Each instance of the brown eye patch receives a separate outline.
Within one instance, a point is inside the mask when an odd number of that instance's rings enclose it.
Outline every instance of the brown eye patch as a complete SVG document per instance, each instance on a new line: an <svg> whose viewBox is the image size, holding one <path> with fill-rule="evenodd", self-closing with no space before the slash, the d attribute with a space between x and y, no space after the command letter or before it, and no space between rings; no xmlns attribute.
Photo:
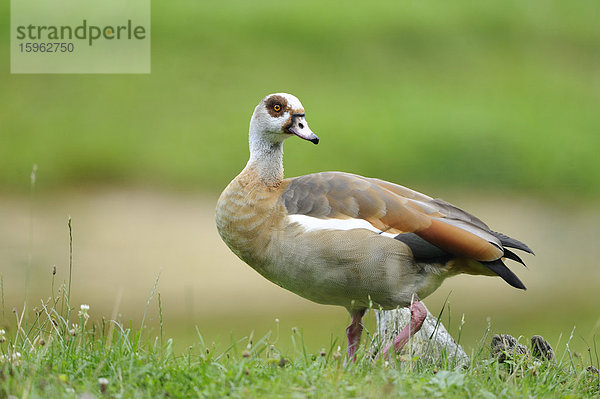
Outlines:
<svg viewBox="0 0 600 399"><path fill-rule="evenodd" d="M288 105L287 100L283 97L278 95L274 95L269 97L266 102L266 106L267 110L271 116L276 118L282 116L287 109Z"/></svg>

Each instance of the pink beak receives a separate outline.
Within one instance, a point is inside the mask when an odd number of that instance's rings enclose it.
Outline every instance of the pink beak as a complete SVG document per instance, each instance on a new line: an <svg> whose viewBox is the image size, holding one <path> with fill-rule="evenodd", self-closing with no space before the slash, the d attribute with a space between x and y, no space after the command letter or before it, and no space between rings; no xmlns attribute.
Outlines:
<svg viewBox="0 0 600 399"><path fill-rule="evenodd" d="M312 132L307 123L305 119L305 114L301 113L293 113L292 116L292 120L290 125L285 129L290 133L295 135L305 140L311 141L312 143L317 144L319 143L319 138Z"/></svg>

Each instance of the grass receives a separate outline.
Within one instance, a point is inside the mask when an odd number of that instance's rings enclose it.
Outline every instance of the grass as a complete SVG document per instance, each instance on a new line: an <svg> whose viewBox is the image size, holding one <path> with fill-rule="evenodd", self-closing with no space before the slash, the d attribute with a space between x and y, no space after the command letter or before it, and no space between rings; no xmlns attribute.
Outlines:
<svg viewBox="0 0 600 399"><path fill-rule="evenodd" d="M247 161L247 127L253 107L265 93L284 90L297 94L306 106L308 121L323 141L317 147L296 141L286 145L286 170L289 176L324 170L342 170L389 179L423 190L429 186L500 188L547 194L565 193L600 195L600 159L595 152L600 145L599 84L597 68L600 58L599 4L593 0L584 0L574 5L559 1L454 2L445 4L424 2L384 2L374 6L355 0L334 7L309 0L300 7L238 0L227 2L184 2L177 5L152 3L152 75L9 75L7 57L0 72L2 133L0 140L0 188L19 191L32 163L39 163L42 189L95 183L128 184L134 182L210 191L222 189ZM0 19L9 27L8 2L0 7ZM9 54L8 34L0 38L0 49Z"/></svg>
<svg viewBox="0 0 600 399"><path fill-rule="evenodd" d="M121 320L117 306L109 318L92 317L94 306L83 304L75 307L71 300L71 278L73 263L70 255L68 279L56 291L55 268L52 273L49 297L33 307L25 303L21 309L13 309L12 316L4 308L4 279L0 278L0 289L2 296L2 313L0 337L0 398L81 398L104 397L110 398L205 397L365 397L391 396L460 398L567 397L594 397L600 395L600 376L588 367L600 367L595 340L584 357L569 349L570 339L562 345L557 362L533 360L530 354L516 355L507 354L509 360L503 363L489 354L487 329L473 353L468 367L461 367L444 355L439 362L433 363L406 354L374 362L368 349L360 349L357 363L344 364L343 347L334 339L325 343L320 351L312 352L306 347L301 329L293 328L289 337L292 345L287 344L288 334L277 330L255 339L253 332L241 339L232 335L227 347L205 342L201 331L196 327L197 336L182 353L174 350L175 342L164 334L162 300L158 289L159 273L148 297L139 326ZM158 307L159 324L156 330L150 329L145 322L152 306ZM73 253L73 236L69 217L69 255ZM368 347L367 343L372 336L363 337L363 348Z"/></svg>
<svg viewBox="0 0 600 399"><path fill-rule="evenodd" d="M278 347L285 335L278 332L254 339L252 335L239 339L232 338L229 346L222 352L205 343L200 331L185 353L174 353L172 339L165 339L161 325L159 331L150 331L143 323L137 328L116 318L91 321L92 307L81 305L76 317L77 308L69 303L68 290L65 283L56 295L42 301L33 310L14 310L9 332L0 334L0 398L17 397L25 398L124 397L368 397L391 396L460 398L569 397L592 397L600 395L600 376L586 369L591 364L599 366L595 345L589 352L590 358L574 357L566 343L557 362L532 360L529 355L512 356L507 363L500 363L489 355L484 337L466 369L457 367L450 361L444 360L439 364L428 363L421 359L402 356L374 363L366 351L360 351L357 364L344 365L341 347L334 341L317 353L310 353L302 343L302 334L296 329L291 332L292 349L282 352ZM148 300L144 316L156 297L161 316L160 301L155 284Z"/></svg>

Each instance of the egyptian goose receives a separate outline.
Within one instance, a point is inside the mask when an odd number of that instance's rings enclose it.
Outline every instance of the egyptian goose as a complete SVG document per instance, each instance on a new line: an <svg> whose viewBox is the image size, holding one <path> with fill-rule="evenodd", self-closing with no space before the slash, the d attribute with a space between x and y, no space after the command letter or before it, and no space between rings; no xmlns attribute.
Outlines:
<svg viewBox="0 0 600 399"><path fill-rule="evenodd" d="M284 179L282 142L294 135L317 144L319 140L306 123L304 107L295 96L283 92L266 96L256 107L250 121L249 132L250 158L245 168L226 188L219 198L216 211L216 223L221 237L236 255L270 281L303 297L318 303L343 306L351 313L351 323L346 330L348 342L348 359L354 359L362 331L362 317L369 305L386 309L411 306L411 322L393 341L396 352L400 350L412 335L419 330L427 311L419 301L437 289L445 278L462 273L500 277L513 287L525 289L523 283L503 264L503 258L524 262L507 247L534 253L524 243L492 230L478 218L446 202L386 181L340 172L325 172ZM381 352L385 357L392 344Z"/></svg>

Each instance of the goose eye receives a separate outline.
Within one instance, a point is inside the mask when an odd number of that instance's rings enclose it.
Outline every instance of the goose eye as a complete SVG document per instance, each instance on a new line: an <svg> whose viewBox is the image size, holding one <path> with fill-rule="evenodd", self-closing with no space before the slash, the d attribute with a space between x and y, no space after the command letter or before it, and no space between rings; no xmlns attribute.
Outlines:
<svg viewBox="0 0 600 399"><path fill-rule="evenodd" d="M279 112L281 110L281 106L279 104L275 104L273 107L274 111Z"/></svg>

